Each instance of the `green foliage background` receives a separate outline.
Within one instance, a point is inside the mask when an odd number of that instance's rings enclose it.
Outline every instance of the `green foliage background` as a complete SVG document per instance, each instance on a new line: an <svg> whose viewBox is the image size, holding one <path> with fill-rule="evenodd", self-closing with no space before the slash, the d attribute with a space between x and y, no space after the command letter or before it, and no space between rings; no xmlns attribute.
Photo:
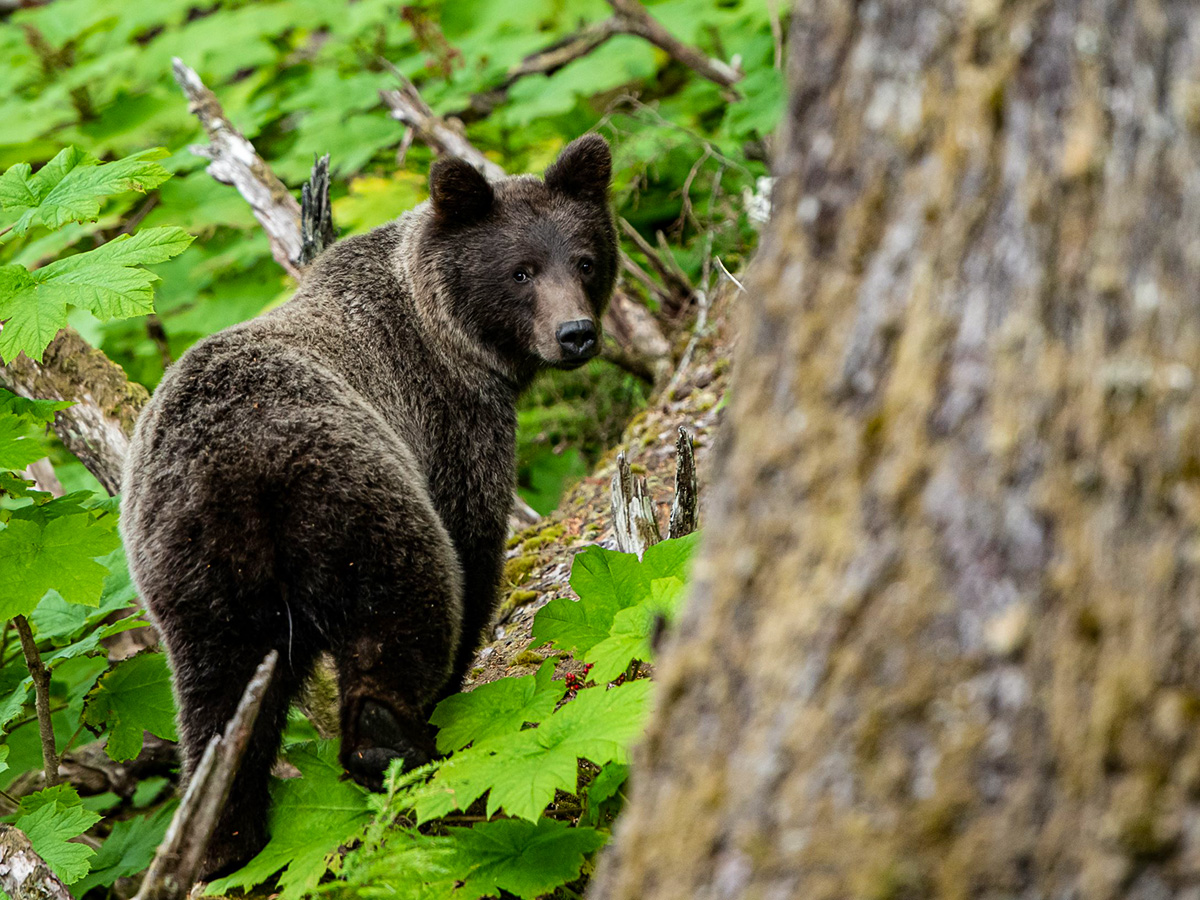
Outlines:
<svg viewBox="0 0 1200 900"><path fill-rule="evenodd" d="M612 12L603 0L470 0L403 4L392 0L152 0L57 0L0 17L0 357L36 356L67 321L148 389L195 340L284 301L295 286L272 259L265 236L237 191L214 181L188 147L205 137L169 73L172 56L194 67L271 168L294 190L306 176L316 153L332 154L334 219L342 235L369 230L425 199L430 152L387 115L377 91L395 86L392 65L414 81L436 113L449 116L468 109L471 96L497 86L514 63ZM637 682L604 692L602 682L554 713L567 688L544 673L440 712L458 751L443 770L393 780L391 794L372 799L334 777L329 746L303 742L312 732L301 720L289 731L293 761L307 778L281 790L280 814L315 791L342 798L337 829L364 841L337 880L318 889L368 895L415 872L413 896L493 896L502 889L526 898L568 889L605 838L624 778L624 752L646 712ZM736 94L704 80L640 38L621 35L553 74L520 79L488 117L463 116L469 139L510 172L541 171L570 138L598 128L614 145L616 210L650 240L662 230L679 264L702 288L711 282L713 256L734 270L754 245L745 199L765 173L765 142L782 112L779 27L767 0L663 0L646 6L673 35L745 71ZM124 661L109 660L104 640L141 626L133 591L115 530L116 504L45 427L62 403L30 403L0 392L0 787L26 783L42 766L31 683L11 617L27 615L41 659L50 671L53 723L59 752L100 737L115 760L137 755L145 731L171 740L175 729L165 659L152 649ZM143 871L171 815L170 784L158 777L144 781L131 796L78 797L68 786L41 791L0 809L25 830L80 895L102 896L117 879ZM587 471L650 392L639 379L598 360L580 371L546 375L522 402L519 437L521 492L539 512L553 509L566 483ZM576 591L586 600L575 609L552 603L540 617L535 636L594 664L606 681L649 652L649 635L657 617L673 615L682 593L681 570L644 574L604 594L590 567L630 567L588 552ZM317 888L327 865L341 865L298 821L275 830L298 860L279 883L292 896ZM512 765L543 766L537 734L563 739L545 785L522 801L491 778L482 745ZM469 829L427 820L456 809L428 788L457 778L498 818ZM42 495L14 473L48 453L67 496ZM505 733L475 728L484 699L508 705ZM605 705L581 731L568 710L592 694ZM256 884L279 868L269 858L231 884ZM104 841L97 852L71 839L85 830Z"/></svg>

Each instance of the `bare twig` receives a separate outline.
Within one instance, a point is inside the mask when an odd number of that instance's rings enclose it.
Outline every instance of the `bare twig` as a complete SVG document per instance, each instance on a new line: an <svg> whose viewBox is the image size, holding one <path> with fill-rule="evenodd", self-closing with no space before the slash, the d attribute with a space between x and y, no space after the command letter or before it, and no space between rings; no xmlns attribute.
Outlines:
<svg viewBox="0 0 1200 900"><path fill-rule="evenodd" d="M12 826L0 824L0 887L13 900L72 900L71 895L63 883L36 852L28 838L22 831Z"/></svg>
<svg viewBox="0 0 1200 900"><path fill-rule="evenodd" d="M190 109L200 121L209 137L209 145L193 145L190 149L195 154L210 160L207 171L216 181L234 186L249 204L268 236L274 258L292 276L298 278L300 274L299 261L301 257L300 207L285 185L278 179L254 149L252 145L227 119L217 98L203 83L197 73L175 57L172 62L175 79L188 99Z"/></svg>
<svg viewBox="0 0 1200 900"><path fill-rule="evenodd" d="M329 153L314 161L311 177L302 187L301 214L301 239L302 243L300 261L305 266L325 249L334 243L335 235L329 193Z"/></svg>
<svg viewBox="0 0 1200 900"><path fill-rule="evenodd" d="M187 894L195 880L249 740L278 658L277 651L271 650L248 683L234 716L227 725L224 734L211 739L137 895L135 900L178 900Z"/></svg>
<svg viewBox="0 0 1200 900"><path fill-rule="evenodd" d="M19 635L26 664L31 676L35 691L35 702L39 725L46 782L46 786L53 786L59 783L59 764L51 716L49 688L51 677L41 659L27 619L22 615L13 616L14 625Z"/></svg>
<svg viewBox="0 0 1200 900"><path fill-rule="evenodd" d="M636 554L641 557L646 548L662 540L652 501L647 490L645 478L634 475L623 451L617 458L617 469L613 476L611 484L611 496L614 521L614 535L619 551Z"/></svg>
<svg viewBox="0 0 1200 900"><path fill-rule="evenodd" d="M698 486L694 453L694 444L692 436L680 425L676 445L676 461L675 494L669 519L668 538L678 538L694 532L698 525Z"/></svg>

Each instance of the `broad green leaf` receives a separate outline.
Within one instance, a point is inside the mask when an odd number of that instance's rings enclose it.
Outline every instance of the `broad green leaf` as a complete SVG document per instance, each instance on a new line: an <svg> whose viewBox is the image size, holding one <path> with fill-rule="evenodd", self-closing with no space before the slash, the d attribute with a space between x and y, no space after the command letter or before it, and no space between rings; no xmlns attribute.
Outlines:
<svg viewBox="0 0 1200 900"><path fill-rule="evenodd" d="M657 578L674 577L685 581L689 571L691 559L700 540L701 532L697 531L683 537L662 541L646 549L642 561L642 568L646 578L650 580Z"/></svg>
<svg viewBox="0 0 1200 900"><path fill-rule="evenodd" d="M279 880L279 900L294 900L313 890L329 867L338 865L337 848L355 838L371 820L366 791L352 782L344 780L335 741L293 745L287 756L288 761L300 769L303 777L273 782L270 826L271 837L265 848L242 869L209 884L208 893L223 894L236 887L246 888L263 883L286 866Z"/></svg>
<svg viewBox="0 0 1200 900"><path fill-rule="evenodd" d="M565 682L551 680L556 662L546 661L536 675L502 678L494 682L482 685L469 692L452 695L438 705L429 721L438 727L437 748L442 753L460 749L472 742L519 732L525 723L539 723L551 714L567 690Z"/></svg>
<svg viewBox="0 0 1200 900"><path fill-rule="evenodd" d="M9 767L7 760L10 748L5 744L0 744L0 773L6 771Z"/></svg>
<svg viewBox="0 0 1200 900"><path fill-rule="evenodd" d="M123 548L119 548L98 561L108 569L98 606L91 608L69 603L52 590L46 594L29 618L39 642L47 641L60 646L74 638L85 628L98 623L112 612L136 605L136 596ZM148 624L139 619L132 627Z"/></svg>
<svg viewBox="0 0 1200 900"><path fill-rule="evenodd" d="M40 508L46 515L41 519L13 517L0 533L0 620L19 615L29 615L48 591L54 589L67 602L97 606L108 570L97 559L119 547L120 540L109 520L97 522L88 511L49 517L69 505L63 497Z"/></svg>
<svg viewBox="0 0 1200 900"><path fill-rule="evenodd" d="M531 631L531 649L553 641L557 647L582 656L593 647L608 638L616 611L610 603L586 603L567 597L559 597L547 604L536 613Z"/></svg>
<svg viewBox="0 0 1200 900"><path fill-rule="evenodd" d="M45 427L24 420L14 415L0 413L0 468L15 470L22 469L46 455Z"/></svg>
<svg viewBox="0 0 1200 900"><path fill-rule="evenodd" d="M81 898L92 888L110 886L120 878L146 871L177 807L177 803L171 802L163 805L150 814L116 822L107 838L91 863L91 872L73 886L73 894Z"/></svg>
<svg viewBox="0 0 1200 900"><path fill-rule="evenodd" d="M5 322L0 338L0 360L10 361L21 352L40 363L44 350L60 329L66 326L68 306L73 305L88 310L103 319L123 318L150 313L153 309L153 284L159 277L141 266L162 262L182 252L193 238L178 227L142 229L136 236L121 235L96 249L60 260L31 272L18 265L0 266L0 320Z"/></svg>
<svg viewBox="0 0 1200 900"><path fill-rule="evenodd" d="M128 760L136 756L142 748L144 730L169 740L177 739L175 724L175 707L171 691L169 671L164 653L144 652L120 662L100 679L87 698L83 716L84 723L94 728L106 726L110 731L106 747L107 754L116 761Z"/></svg>
<svg viewBox="0 0 1200 900"><path fill-rule="evenodd" d="M570 579L570 585L582 601L588 604L612 609L614 613L618 609L630 606L640 601L648 592L648 581L642 565L635 554L622 553L594 546L578 554L573 561Z"/></svg>
<svg viewBox="0 0 1200 900"><path fill-rule="evenodd" d="M146 192L167 180L171 174L154 160L168 156L167 151L160 149L147 150L127 158L104 164L76 147L67 147L34 174L26 162L10 167L0 178L0 208L23 213L12 228L20 236L39 221L51 229L56 229L70 222L93 221L98 217L101 201L111 195L131 191Z"/></svg>
<svg viewBox="0 0 1200 900"><path fill-rule="evenodd" d="M651 641L658 620L674 621L686 585L679 577L654 578L650 583L650 597L635 606L620 610L614 617L609 636L591 648L584 657L584 661L595 665L591 675L598 683L606 683L615 679L628 667L632 660L653 661L653 651Z"/></svg>
<svg viewBox="0 0 1200 900"><path fill-rule="evenodd" d="M84 808L74 788L68 785L58 785L38 792L22 799L15 825L27 835L35 850L64 883L70 885L84 877L89 870L95 851L85 844L69 842L71 838L77 837L101 819L100 815Z"/></svg>
<svg viewBox="0 0 1200 900"><path fill-rule="evenodd" d="M465 884L455 896L470 900L486 896L499 896L502 890L526 900L534 900L577 878L587 855L605 845L605 836L589 827L572 827L563 822L542 818L535 823L517 820L502 820L479 824L472 828L451 828L450 832L455 841L458 863L464 873Z"/></svg>
<svg viewBox="0 0 1200 900"><path fill-rule="evenodd" d="M650 681L640 680L620 687L587 689L536 728L482 742L457 754L441 766L428 786L413 793L413 807L420 821L441 816L454 809L464 809L489 790L487 813L489 817L502 807L508 814L535 822L558 789L570 792L576 788L577 760L583 757L600 766L612 760L626 761L630 744L641 733L649 707Z"/></svg>

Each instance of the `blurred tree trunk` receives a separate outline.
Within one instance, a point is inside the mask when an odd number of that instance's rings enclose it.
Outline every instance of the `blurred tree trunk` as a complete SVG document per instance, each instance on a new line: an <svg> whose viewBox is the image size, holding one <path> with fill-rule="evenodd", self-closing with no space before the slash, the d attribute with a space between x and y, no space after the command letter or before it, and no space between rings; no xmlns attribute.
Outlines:
<svg viewBox="0 0 1200 900"><path fill-rule="evenodd" d="M636 768L630 805L591 894L600 898L1200 898L1200 336L1200 5L1188 0L800 1L792 22L789 114L779 156L775 220L761 250L742 325L733 401L695 593L660 670L660 706Z"/></svg>

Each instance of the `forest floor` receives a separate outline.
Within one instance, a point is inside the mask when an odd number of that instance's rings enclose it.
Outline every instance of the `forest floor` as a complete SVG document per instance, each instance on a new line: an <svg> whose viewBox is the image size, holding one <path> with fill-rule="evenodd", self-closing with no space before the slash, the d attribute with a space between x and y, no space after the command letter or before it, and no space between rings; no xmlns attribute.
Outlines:
<svg viewBox="0 0 1200 900"><path fill-rule="evenodd" d="M624 452L635 476L644 478L664 536L674 491L676 437L681 426L693 435L700 504L700 524L702 529L716 439L730 380L734 337L731 320L740 302L741 289L728 281L718 286L689 360L627 425L618 444L610 448L590 474L565 493L556 511L514 535L509 544L503 584L504 597L490 643L480 649L464 689L511 675L527 675L559 651L548 645L530 650L532 624L536 611L557 597L574 596L568 582L574 555L595 543L614 550L611 486L619 452ZM555 670L558 678L569 672L582 673L582 664L565 655ZM681 355L691 334L685 334L676 349Z"/></svg>

